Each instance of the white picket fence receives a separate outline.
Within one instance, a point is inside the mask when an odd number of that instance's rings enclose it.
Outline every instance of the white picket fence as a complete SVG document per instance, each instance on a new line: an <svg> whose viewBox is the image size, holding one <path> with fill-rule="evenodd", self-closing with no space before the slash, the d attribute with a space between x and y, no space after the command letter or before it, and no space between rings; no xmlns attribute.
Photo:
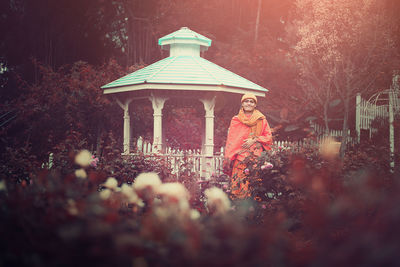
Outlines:
<svg viewBox="0 0 400 267"><path fill-rule="evenodd" d="M389 136L390 156L392 159L390 164L392 173L394 171L395 164L394 157L396 149L394 148L399 145L395 143L395 131L394 122L396 115L400 113L400 92L399 83L400 75L396 74L393 79L393 82L391 88L377 93L371 97L368 101L363 99L360 94L357 95L356 100L356 130L358 138L358 143L360 140L361 130L368 130L370 139L378 130L372 124L373 120L380 119L381 124L386 122L389 124Z"/></svg>
<svg viewBox="0 0 400 267"><path fill-rule="evenodd" d="M329 136L330 137L336 138L340 140L342 139L340 139L343 135L343 130L334 130L330 129L329 132L329 134L326 134L325 127L315 123L311 123L310 126L315 130L316 134L316 142L319 143L320 143ZM348 143L353 144L354 144L355 141L356 140L351 137L351 131L352 130L348 129Z"/></svg>
<svg viewBox="0 0 400 267"><path fill-rule="evenodd" d="M382 121L388 120L390 114L389 110L390 106L391 106L395 114L400 112L400 103L399 92L394 91L390 92L392 96L390 102L388 96L380 97L376 96L376 99L364 100L359 93L356 98L356 113L355 134L356 138L351 137L350 132L351 134L350 128L348 131L348 143L352 144L360 142L360 130L367 130L369 133L369 138L371 138L373 134L377 133L378 129L373 126L372 122L376 119L381 117ZM325 130L323 126L314 123L310 125L316 131L318 139L326 137ZM329 135L333 137L341 137L343 132L342 130L330 130Z"/></svg>
<svg viewBox="0 0 400 267"><path fill-rule="evenodd" d="M393 73L392 83L389 89L383 90L374 94L368 100L362 99L361 94L357 94L356 99L356 131L358 135L358 142L360 137L360 133L361 129L370 131L369 132L370 139L372 135L377 132L377 129L373 127L372 123L376 118L381 118L383 123L386 120L389 124L390 132L389 136L391 145L391 151L394 152L394 133L393 122L395 115L400 113L400 75L398 70L395 70Z"/></svg>
<svg viewBox="0 0 400 267"><path fill-rule="evenodd" d="M162 157L176 175L183 171L191 173L195 175L202 174L205 170L205 158L200 149L185 150L175 149L167 147L162 154L158 153L153 153L153 146L151 142L146 141L140 136L134 146L133 151L151 157ZM360 129L369 130L370 136L378 131L371 124L373 120L379 117L384 118L389 118L389 109L388 105L380 105L364 100L359 94L356 99L356 125L355 130L357 134L357 138L352 138L350 128L348 131L348 143L352 144L359 143ZM316 136L315 140L305 139L296 142L284 141L275 141L274 146L283 149L289 149L292 151L299 151L304 148L316 147L328 137L337 137L339 142L342 135L342 130L331 130L327 135L324 127L315 123L309 124L316 131ZM223 159L224 152L222 147L208 162L211 163L212 175L218 176L222 174L223 163ZM400 99L397 94L391 104L395 113L400 111Z"/></svg>
<svg viewBox="0 0 400 267"><path fill-rule="evenodd" d="M384 119L389 117L389 110L388 105L378 105L375 103L366 100L361 97L361 95L357 95L356 102L356 130L358 133L362 130L369 130L369 137L371 138L373 134L377 133L377 129L372 126L372 121L376 119L376 118L380 118Z"/></svg>

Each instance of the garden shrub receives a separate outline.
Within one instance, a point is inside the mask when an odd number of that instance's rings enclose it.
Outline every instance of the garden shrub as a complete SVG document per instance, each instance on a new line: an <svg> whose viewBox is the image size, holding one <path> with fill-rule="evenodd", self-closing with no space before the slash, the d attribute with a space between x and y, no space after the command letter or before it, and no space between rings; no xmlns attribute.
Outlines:
<svg viewBox="0 0 400 267"><path fill-rule="evenodd" d="M400 184L393 173L381 167L373 168L369 167L372 157L384 161L379 149L375 149L376 155L362 151L370 147L359 147L344 159L320 157L317 150L310 147L299 150L278 148L265 153L255 167L251 165L249 171L253 197L261 198L233 202L231 210L224 213L210 213L212 206L199 202L190 202L191 208L201 211L200 216L192 216L178 208L173 194L167 198L169 205L159 204L163 199L145 202L143 206L128 202L123 198L122 185L136 181L133 172L137 173L163 167L161 161L150 160L143 156L120 160L120 151L109 150L95 167L91 166L83 168L87 174L87 178L77 178L74 170L81 167L72 161L64 166L67 172L55 167L38 171L33 177L31 183L24 186L9 178L0 188L0 254L0 266L61 266L82 265L105 266L111 265L127 266L144 264L150 266L220 266L224 265L241 266L360 266L397 266L400 262L397 256L400 215L397 211L400 203ZM120 187L108 188L105 182L112 171ZM162 182L176 181L169 173L160 173ZM187 185L196 180L188 174L180 178L182 183ZM56 155L54 159L69 157ZM110 190L109 195L101 193L106 190Z"/></svg>

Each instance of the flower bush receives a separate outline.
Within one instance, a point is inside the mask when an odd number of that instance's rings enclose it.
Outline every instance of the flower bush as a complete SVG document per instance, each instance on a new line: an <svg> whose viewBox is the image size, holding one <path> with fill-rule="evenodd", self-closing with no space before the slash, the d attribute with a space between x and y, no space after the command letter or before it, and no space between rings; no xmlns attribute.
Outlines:
<svg viewBox="0 0 400 267"><path fill-rule="evenodd" d="M177 183L176 176L161 172L157 174L156 168L165 168L159 161L141 156L120 159L120 154L111 159L113 150L99 159L98 167L75 165L75 157L81 149L74 150L73 156L55 155L55 165L62 158L70 158L70 163L36 172L25 186L13 179L1 179L0 184L0 229L2 238L0 242L0 266L62 266L79 265L106 266L110 265L123 266L141 265L156 266L224 266L269 266L352 266L356 265L377 266L397 266L400 262L397 255L400 215L397 211L400 200L400 184L397 180L398 175L384 168L384 150L376 148L375 153L367 153L371 147L354 147L344 159L334 158L324 158L311 145L307 148L275 148L262 156L259 161L248 168L252 191L252 199L231 202L221 189L213 187L212 183L192 191L186 185L197 184L193 177L185 176L180 178L182 183ZM74 170L83 169L88 176L78 178ZM205 200L196 202L192 200L198 193L204 194ZM370 163L375 157L377 168L371 168Z"/></svg>

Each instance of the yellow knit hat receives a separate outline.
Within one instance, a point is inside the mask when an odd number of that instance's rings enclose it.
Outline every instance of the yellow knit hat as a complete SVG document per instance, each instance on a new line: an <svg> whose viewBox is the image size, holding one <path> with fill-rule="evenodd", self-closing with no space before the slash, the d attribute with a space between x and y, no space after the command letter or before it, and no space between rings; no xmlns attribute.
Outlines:
<svg viewBox="0 0 400 267"><path fill-rule="evenodd" d="M253 99L257 105L257 99L255 95L250 93L246 93L248 94L244 94L242 97L241 102L242 102L247 99Z"/></svg>

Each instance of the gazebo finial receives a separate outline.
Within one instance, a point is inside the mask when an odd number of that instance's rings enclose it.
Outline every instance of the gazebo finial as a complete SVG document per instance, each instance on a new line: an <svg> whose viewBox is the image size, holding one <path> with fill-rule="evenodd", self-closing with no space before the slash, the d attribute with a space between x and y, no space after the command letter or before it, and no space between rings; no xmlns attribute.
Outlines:
<svg viewBox="0 0 400 267"><path fill-rule="evenodd" d="M175 56L200 56L200 52L206 51L211 44L211 40L208 38L191 30L187 27L182 27L181 29L165 36L160 38L158 42L162 49L170 51L170 57Z"/></svg>

